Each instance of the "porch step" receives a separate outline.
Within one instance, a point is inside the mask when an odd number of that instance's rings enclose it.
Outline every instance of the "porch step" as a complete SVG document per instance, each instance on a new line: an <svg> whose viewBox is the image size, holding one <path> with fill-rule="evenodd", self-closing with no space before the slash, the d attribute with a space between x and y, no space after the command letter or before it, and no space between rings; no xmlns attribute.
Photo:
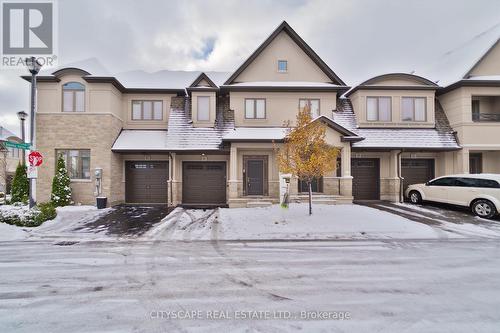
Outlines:
<svg viewBox="0 0 500 333"><path fill-rule="evenodd" d="M343 204L348 204L352 203L352 197L349 197L337 195L329 195L313 194L312 199L313 204L324 204L328 205ZM291 197L291 202L300 203L307 203L309 199L308 195L304 195L296 195Z"/></svg>
<svg viewBox="0 0 500 333"><path fill-rule="evenodd" d="M249 201L246 203L246 207L249 208L266 207L268 207L272 205L273 203L270 201Z"/></svg>

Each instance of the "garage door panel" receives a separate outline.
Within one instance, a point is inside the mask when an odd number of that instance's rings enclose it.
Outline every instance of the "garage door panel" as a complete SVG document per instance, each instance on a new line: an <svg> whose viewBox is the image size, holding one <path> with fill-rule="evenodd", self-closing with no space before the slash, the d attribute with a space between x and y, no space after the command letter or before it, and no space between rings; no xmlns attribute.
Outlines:
<svg viewBox="0 0 500 333"><path fill-rule="evenodd" d="M420 183L424 183L434 178L435 163L433 159L401 159L401 174L404 179L403 183L404 185L404 191L410 185Z"/></svg>
<svg viewBox="0 0 500 333"><path fill-rule="evenodd" d="M167 180L168 182L168 162L158 161L128 161L126 164L126 202L133 203L167 203L168 189Z"/></svg>
<svg viewBox="0 0 500 333"><path fill-rule="evenodd" d="M191 204L210 205L208 204L220 205L226 203L226 166L225 162L184 162L183 167L183 203Z"/></svg>
<svg viewBox="0 0 500 333"><path fill-rule="evenodd" d="M353 182L352 189L354 200L376 200L380 199L380 176L379 159L351 159L351 170L353 178Z"/></svg>

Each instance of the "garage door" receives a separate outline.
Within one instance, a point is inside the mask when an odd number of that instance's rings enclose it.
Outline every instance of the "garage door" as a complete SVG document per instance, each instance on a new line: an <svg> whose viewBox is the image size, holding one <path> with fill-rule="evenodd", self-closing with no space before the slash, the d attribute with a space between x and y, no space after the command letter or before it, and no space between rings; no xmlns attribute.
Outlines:
<svg viewBox="0 0 500 333"><path fill-rule="evenodd" d="M167 204L168 186L167 182L169 173L168 162L134 161L128 161L126 164L126 197L125 199L127 203L158 203Z"/></svg>
<svg viewBox="0 0 500 333"><path fill-rule="evenodd" d="M183 204L198 205L226 205L226 162L183 162Z"/></svg>
<svg viewBox="0 0 500 333"><path fill-rule="evenodd" d="M354 200L378 200L380 197L379 182L380 184L379 159L351 159L351 170L353 178L353 188L352 188Z"/></svg>
<svg viewBox="0 0 500 333"><path fill-rule="evenodd" d="M434 159L401 159L401 174L404 179L404 191L409 185L419 183L424 183L434 178Z"/></svg>

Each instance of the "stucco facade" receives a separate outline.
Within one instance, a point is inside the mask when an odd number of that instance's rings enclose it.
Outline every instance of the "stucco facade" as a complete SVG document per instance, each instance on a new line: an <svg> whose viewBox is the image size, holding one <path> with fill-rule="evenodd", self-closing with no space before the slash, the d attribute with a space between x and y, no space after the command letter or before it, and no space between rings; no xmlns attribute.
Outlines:
<svg viewBox="0 0 500 333"><path fill-rule="evenodd" d="M354 200L401 200L402 189L411 181L425 181L430 177L470 171L470 163L481 166L481 172L500 172L500 121L475 121L478 106L484 114L500 113L500 88L496 85L444 87L417 75L401 73L386 74L368 80L353 88L347 86L284 21L271 35L234 73L185 73L186 77L182 83L177 79L155 87L138 87L114 77L96 77L81 69L63 69L41 78L38 85L37 148L45 156L37 183L37 201L50 200L51 184L58 150L90 151L89 165L76 158L72 163L90 175L84 179L72 179L73 200L77 203L93 204L96 194L95 168L102 168L102 193L111 205L130 201L132 191L143 191L145 203L159 203L172 205L189 204L202 206L217 197L217 204L233 207L252 207L280 202L283 191L283 176L280 172L276 157L285 137L284 124L293 125L302 100L313 101L319 110L315 120L325 123L327 144L340 148L339 160L332 162L338 169L320 178L313 199L324 204L348 203ZM73 81L83 86L83 111L63 112L65 101L64 85ZM475 75L494 75L498 50L494 49L470 72ZM297 201L306 200L297 179L292 176L288 189L291 199ZM391 117L381 122L368 119L367 112L379 112L382 107ZM367 98L389 97L390 105L367 106ZM425 103L417 110L416 104L403 104L404 98L417 98ZM409 113L425 112L424 119L402 119ZM246 100L263 100L257 117L256 104ZM159 172L162 181L151 178ZM140 108L134 110L134 103L140 103ZM201 106L208 115L200 115ZM201 184L193 184L195 177Z"/></svg>

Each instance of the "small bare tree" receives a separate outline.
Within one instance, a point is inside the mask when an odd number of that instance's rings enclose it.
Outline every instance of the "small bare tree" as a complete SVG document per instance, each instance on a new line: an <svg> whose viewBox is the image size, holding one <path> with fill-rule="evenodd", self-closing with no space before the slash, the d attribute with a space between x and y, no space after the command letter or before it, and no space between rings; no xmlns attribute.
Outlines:
<svg viewBox="0 0 500 333"><path fill-rule="evenodd" d="M340 151L339 148L328 145L325 139L326 133L326 126L319 121L312 122L311 109L307 106L300 110L297 116L296 124L290 130L285 138L283 147L278 151L278 163L280 168L283 172L291 174L307 184L309 195L309 215L312 215L312 182L315 178L319 178L328 172L336 170L336 162ZM288 123L286 127L290 127L290 123Z"/></svg>

